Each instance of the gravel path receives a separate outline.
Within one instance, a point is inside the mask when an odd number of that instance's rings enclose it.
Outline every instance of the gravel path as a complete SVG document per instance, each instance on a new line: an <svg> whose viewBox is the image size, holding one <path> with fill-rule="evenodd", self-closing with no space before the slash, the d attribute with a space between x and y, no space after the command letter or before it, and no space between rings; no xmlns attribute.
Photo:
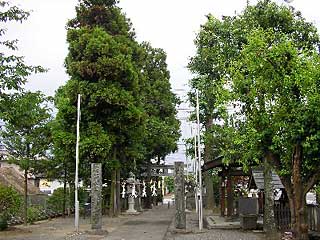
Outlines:
<svg viewBox="0 0 320 240"><path fill-rule="evenodd" d="M208 230L202 233L179 234L173 234L169 236L166 237L166 240L261 240L265 239L263 234L257 233L247 232L243 232L236 230L223 230L216 229L212 230Z"/></svg>
<svg viewBox="0 0 320 240"><path fill-rule="evenodd" d="M90 219L81 219L80 224L80 233L74 232L74 218L60 218L39 222L33 225L25 226L21 225L15 227L8 231L0 232L0 240L150 240L148 239L157 240L228 240L260 240L265 239L263 233L255 233L250 231L246 232L238 230L225 230L215 229L209 230L205 229L201 232L198 231L198 223L196 213L191 213L187 214L187 229L184 233L175 231L173 225L174 207L168 209L166 205L158 206L151 210L146 211L139 215L135 216L122 216L115 218L103 217L103 230L110 232L106 235L98 235L88 234L90 227Z"/></svg>

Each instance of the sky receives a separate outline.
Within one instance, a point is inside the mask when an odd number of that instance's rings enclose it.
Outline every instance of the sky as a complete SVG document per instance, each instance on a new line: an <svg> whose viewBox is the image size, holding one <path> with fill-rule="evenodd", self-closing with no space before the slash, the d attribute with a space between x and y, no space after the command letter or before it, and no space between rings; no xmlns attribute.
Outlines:
<svg viewBox="0 0 320 240"><path fill-rule="evenodd" d="M201 24L205 23L207 13L219 18L223 15L233 15L242 11L247 4L247 0L121 0L119 5L131 20L139 42L144 41L150 42L153 47L163 48L167 54L167 62L171 77L172 90L180 96L184 95L187 89L188 80L192 77L186 67L190 58L195 52L194 40ZM55 90L69 79L63 64L68 51L65 26L68 20L75 16L75 10L78 0L10 0L10 2L21 7L26 10L32 10L29 19L21 24L9 24L6 37L10 39L19 39L18 45L19 49L18 54L24 56L27 64L40 65L50 70L46 73L31 76L25 88L34 91L39 90L48 95L54 95ZM320 22L320 16L318 12L320 5L320 0L294 0L289 4L301 11L304 17L315 24L319 30ZM189 123L182 119L182 138L189 137L191 133ZM174 155L171 159L180 159L185 157L181 153ZM185 118L184 112L180 112L179 117ZM273 0L280 4L285 2L282 0ZM250 0L251 5L257 0Z"/></svg>

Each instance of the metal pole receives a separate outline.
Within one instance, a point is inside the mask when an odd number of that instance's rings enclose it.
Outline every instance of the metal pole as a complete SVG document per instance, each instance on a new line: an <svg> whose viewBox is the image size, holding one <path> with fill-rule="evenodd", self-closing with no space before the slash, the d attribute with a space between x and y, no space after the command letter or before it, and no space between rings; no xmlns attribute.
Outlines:
<svg viewBox="0 0 320 240"><path fill-rule="evenodd" d="M186 179L188 179L188 169L189 166L188 155L187 151L188 152L187 144L185 144L186 152L185 157L186 155Z"/></svg>
<svg viewBox="0 0 320 240"><path fill-rule="evenodd" d="M198 209L199 207L199 230L202 230L203 228L203 215L202 210L203 212L202 199L202 182L201 163L201 152L200 133L200 126L199 101L199 94L198 90L196 90L197 104L197 110L196 108L197 116L197 123L198 147L198 169L199 187L199 197L198 195L199 204Z"/></svg>
<svg viewBox="0 0 320 240"><path fill-rule="evenodd" d="M195 199L196 211L198 214L198 199L197 194L198 194L197 192L198 178L197 174L198 176L197 163L197 132L196 134L195 126L192 127L194 128L192 128L194 132L194 167L195 181L197 184L195 188Z"/></svg>
<svg viewBox="0 0 320 240"><path fill-rule="evenodd" d="M77 129L76 150L76 163L75 182L75 229L78 233L79 229L79 209L78 192L78 174L79 156L79 148L80 130L80 99L81 97L79 93L78 95L77 114Z"/></svg>

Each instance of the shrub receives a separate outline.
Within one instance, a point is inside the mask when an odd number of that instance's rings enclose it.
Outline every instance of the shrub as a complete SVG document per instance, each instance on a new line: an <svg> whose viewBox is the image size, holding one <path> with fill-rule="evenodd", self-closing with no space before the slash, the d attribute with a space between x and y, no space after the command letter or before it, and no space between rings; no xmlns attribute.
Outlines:
<svg viewBox="0 0 320 240"><path fill-rule="evenodd" d="M41 215L42 215L41 207L37 206L30 206L32 207L28 207L27 212L27 222L30 223L34 223L34 222L39 220L43 218Z"/></svg>
<svg viewBox="0 0 320 240"><path fill-rule="evenodd" d="M165 177L164 181L165 185L167 188L169 193L175 192L174 191L174 178L170 176L171 177Z"/></svg>
<svg viewBox="0 0 320 240"><path fill-rule="evenodd" d="M47 202L48 206L49 209L55 212L59 213L63 213L63 205L64 193L63 188L58 188L53 192L52 196L50 196ZM83 188L79 188L78 194L78 198L80 203L80 206L83 206L85 202L86 202L88 198L88 194ZM74 192L72 192L70 196L69 193L68 195L69 189L67 189L66 194L66 207L68 207L68 206L72 208L74 205Z"/></svg>
<svg viewBox="0 0 320 240"><path fill-rule="evenodd" d="M54 212L61 213L63 212L63 203L64 195L63 188L57 188L49 198L47 202L48 208L54 211ZM66 206L68 206L70 201L69 202L68 195L67 193L66 200Z"/></svg>
<svg viewBox="0 0 320 240"><path fill-rule="evenodd" d="M5 185L0 184L0 230L3 230L7 228L7 222L10 216L11 216L18 212L20 208L21 202L21 197L16 190L11 187L3 186Z"/></svg>

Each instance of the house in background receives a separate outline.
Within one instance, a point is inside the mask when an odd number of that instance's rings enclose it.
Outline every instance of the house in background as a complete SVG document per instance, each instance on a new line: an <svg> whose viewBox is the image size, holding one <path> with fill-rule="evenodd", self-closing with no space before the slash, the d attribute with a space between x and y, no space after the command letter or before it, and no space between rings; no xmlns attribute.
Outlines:
<svg viewBox="0 0 320 240"><path fill-rule="evenodd" d="M8 153L7 152L5 145L4 145L2 137L0 135L0 167L5 163L5 159ZM0 118L0 132L1 132L5 124Z"/></svg>
<svg viewBox="0 0 320 240"><path fill-rule="evenodd" d="M259 209L259 213L261 214L263 213L264 205L264 178L263 169L252 169L248 188L257 190ZM282 204L289 204L288 198L284 187L278 175L273 171L272 174L272 185L275 192L275 196L274 200Z"/></svg>

